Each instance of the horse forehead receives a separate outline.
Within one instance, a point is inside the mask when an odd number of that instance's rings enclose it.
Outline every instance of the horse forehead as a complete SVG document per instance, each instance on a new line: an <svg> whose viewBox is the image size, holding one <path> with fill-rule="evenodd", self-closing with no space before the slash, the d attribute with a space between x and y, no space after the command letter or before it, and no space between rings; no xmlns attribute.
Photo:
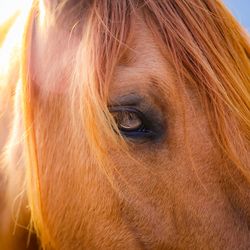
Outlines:
<svg viewBox="0 0 250 250"><path fill-rule="evenodd" d="M173 89L176 76L175 71L170 60L170 57L166 58L161 51L158 42L145 22L142 19L138 18L132 23L134 24L131 30L132 35L131 36L132 38L127 42L126 58L129 58L127 63L123 64L123 63L118 64L115 71L114 80L111 84L112 88L111 89L112 94L118 91L119 92L128 89L132 90L135 89L140 92L149 92L153 85L154 87L160 82L164 84L164 88L170 91L175 91Z"/></svg>
<svg viewBox="0 0 250 250"><path fill-rule="evenodd" d="M79 42L79 40L72 36L67 32L62 29L55 27L51 27L46 30L41 30L38 26L33 35L32 44L32 54L31 73L34 80L34 84L41 90L48 92L63 93L67 88L67 83L73 70L73 62L77 52L77 45Z"/></svg>
<svg viewBox="0 0 250 250"><path fill-rule="evenodd" d="M35 83L39 86L39 88L49 92L61 93L67 90L67 83L69 80L74 69L74 63L79 46L85 46L81 42L84 37L84 32L82 35L72 34L59 27L54 26L45 31L38 29L35 33L35 37L33 38L32 53L33 54L32 71L35 79ZM128 49L126 51L127 57L130 58L126 69L119 64L117 66L116 75L126 78L125 73L128 77L131 76L142 75L146 73L146 76L150 74L158 75L161 74L166 74L166 70L171 71L168 61L164 58L159 49L158 45L149 29L143 20L139 18L136 18L133 23L131 30L132 38L128 41L126 45Z"/></svg>
<svg viewBox="0 0 250 250"><path fill-rule="evenodd" d="M166 61L161 52L159 47L159 43L153 35L150 29L145 22L145 20L139 15L132 18L132 25L130 33L131 33L131 37L127 42L127 47L128 47L127 51L128 56L131 60L130 61L132 66L136 66L140 65L141 67L145 67L156 68L166 63Z"/></svg>

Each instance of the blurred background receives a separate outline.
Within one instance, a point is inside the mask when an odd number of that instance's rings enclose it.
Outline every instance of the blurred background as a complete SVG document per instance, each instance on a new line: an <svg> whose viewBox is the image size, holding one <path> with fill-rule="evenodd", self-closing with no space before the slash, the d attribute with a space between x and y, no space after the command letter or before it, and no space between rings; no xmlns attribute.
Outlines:
<svg viewBox="0 0 250 250"><path fill-rule="evenodd" d="M246 29L250 32L250 0L223 0L224 2L228 7L234 15Z"/></svg>

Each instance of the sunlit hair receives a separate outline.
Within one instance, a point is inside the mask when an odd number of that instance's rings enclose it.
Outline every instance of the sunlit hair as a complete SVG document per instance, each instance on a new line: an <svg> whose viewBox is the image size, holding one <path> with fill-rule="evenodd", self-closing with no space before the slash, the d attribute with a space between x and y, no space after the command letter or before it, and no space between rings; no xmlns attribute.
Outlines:
<svg viewBox="0 0 250 250"><path fill-rule="evenodd" d="M48 19L54 22L73 16L78 18L74 22L81 26L83 11L85 16L83 37L79 47L70 83L69 94L73 110L77 104L76 100L81 100L79 109L81 112L82 122L76 126L83 126L91 155L102 169L112 178L110 169L112 165L107 158L106 145L108 143L128 154L129 148L122 138L108 108L109 100L109 90L116 67L123 59L126 51L130 49L127 45L132 29L134 16L138 15L142 17L153 34L163 55L171 61L178 76L180 86L189 85L197 89L209 122L212 133L224 155L250 180L248 151L250 138L250 55L249 39L244 31L230 13L219 0L170 0L166 1L142 0L96 0L92 1L82 0L77 1L65 0L54 6L50 6L47 11ZM32 89L29 84L29 73L30 48L32 25L35 13L39 13L39 4L35 3L31 9L24 35L22 62L22 81L23 91L22 100L23 104L22 108L27 132L27 154L29 158L27 163L28 197L33 222L43 246L53 244L46 226L46 216L43 212L43 201L41 200L36 147L35 129L32 122L34 114L32 110ZM163 90L165 86L160 86Z"/></svg>

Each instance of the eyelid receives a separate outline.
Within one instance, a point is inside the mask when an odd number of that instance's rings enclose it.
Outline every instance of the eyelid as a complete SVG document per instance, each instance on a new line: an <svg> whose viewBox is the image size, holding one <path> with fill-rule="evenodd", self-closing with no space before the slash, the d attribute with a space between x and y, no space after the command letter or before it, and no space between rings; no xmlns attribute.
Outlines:
<svg viewBox="0 0 250 250"><path fill-rule="evenodd" d="M134 107L130 106L114 105L115 106L111 106L110 105L109 110L111 113L114 112L123 112L121 111L135 112L142 113L141 111Z"/></svg>

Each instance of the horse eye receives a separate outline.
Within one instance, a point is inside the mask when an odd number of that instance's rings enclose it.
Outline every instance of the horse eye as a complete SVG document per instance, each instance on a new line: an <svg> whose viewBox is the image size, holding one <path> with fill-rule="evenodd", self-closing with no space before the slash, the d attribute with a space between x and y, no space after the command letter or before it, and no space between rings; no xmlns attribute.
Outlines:
<svg viewBox="0 0 250 250"><path fill-rule="evenodd" d="M143 128L143 122L142 120L136 112L132 111L120 111L118 112L114 112L113 115L118 127L119 128L121 132L130 132L141 131Z"/></svg>
<svg viewBox="0 0 250 250"><path fill-rule="evenodd" d="M110 106L109 109L113 117L122 136L131 139L135 142L137 141L139 142L156 141L164 135L165 128L159 114L155 110L151 108L145 111L141 111L135 107L127 106Z"/></svg>

